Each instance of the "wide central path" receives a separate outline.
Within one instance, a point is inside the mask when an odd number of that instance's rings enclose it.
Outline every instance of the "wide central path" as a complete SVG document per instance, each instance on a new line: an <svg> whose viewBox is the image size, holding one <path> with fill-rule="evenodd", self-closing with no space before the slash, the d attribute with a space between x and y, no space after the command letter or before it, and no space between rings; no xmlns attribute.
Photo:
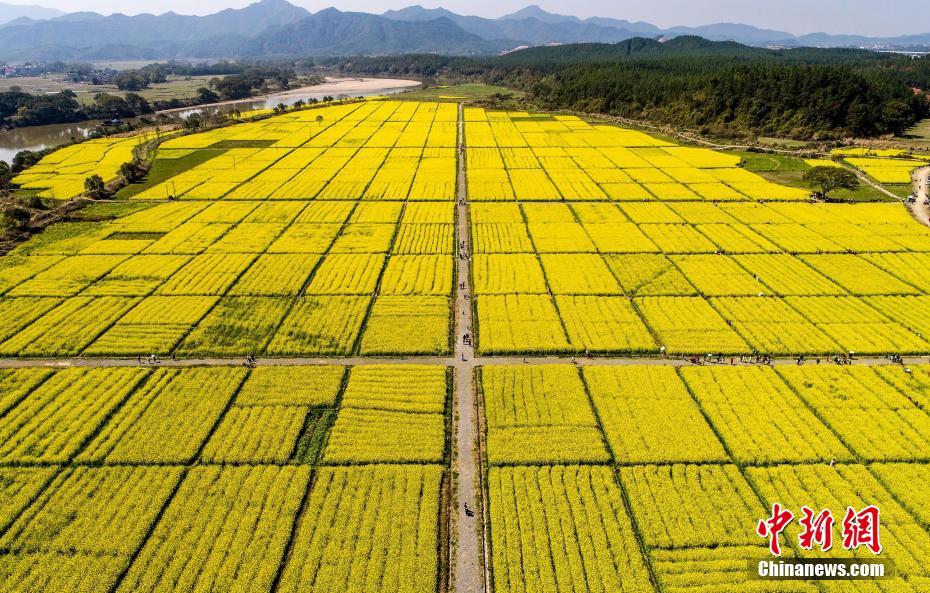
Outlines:
<svg viewBox="0 0 930 593"><path fill-rule="evenodd" d="M485 590L485 565L483 561L481 475L478 440L478 418L473 379L474 369L473 326L469 264L471 252L465 170L465 145L463 107L459 103L458 122L458 164L456 222L456 254L457 262L454 346L456 382L453 417L453 448L452 465L454 494L450 517L453 536L451 566L454 573L454 592L459 593L477 593Z"/></svg>

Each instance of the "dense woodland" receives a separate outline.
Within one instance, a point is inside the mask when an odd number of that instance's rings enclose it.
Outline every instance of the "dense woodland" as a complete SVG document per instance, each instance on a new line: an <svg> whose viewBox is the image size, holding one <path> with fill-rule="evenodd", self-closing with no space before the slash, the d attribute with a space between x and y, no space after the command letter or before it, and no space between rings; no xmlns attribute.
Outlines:
<svg viewBox="0 0 930 593"><path fill-rule="evenodd" d="M699 38L681 37L665 43L639 38L615 44L580 44L530 49L491 58L471 58L424 55L359 58L323 61L319 64L352 73L461 78L506 85L526 91L534 104L546 109L569 109L610 114L698 128L705 132L726 135L772 135L800 138L871 137L902 132L930 112L926 96L914 89L930 90L930 56L919 59L859 50L802 48L778 51L747 47L733 42L710 42Z"/></svg>

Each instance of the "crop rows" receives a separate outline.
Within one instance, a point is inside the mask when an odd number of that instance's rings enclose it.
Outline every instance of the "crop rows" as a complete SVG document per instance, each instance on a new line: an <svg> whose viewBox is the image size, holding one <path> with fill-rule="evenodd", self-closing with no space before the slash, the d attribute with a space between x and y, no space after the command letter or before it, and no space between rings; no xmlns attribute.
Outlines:
<svg viewBox="0 0 930 593"><path fill-rule="evenodd" d="M737 167L740 158L711 151L678 146L633 130L587 123L573 116L529 115L525 113L486 112L479 108L465 108L465 134L468 192L473 201L644 201L749 201L806 200L808 192L771 183L759 176Z"/></svg>
<svg viewBox="0 0 930 593"><path fill-rule="evenodd" d="M443 366L368 366L349 369L335 366L201 367L186 369L105 368L52 371L30 369L0 372L0 399L7 407L0 415L0 433L5 437L0 479L0 590L6 591L271 591L275 581L285 591L373 591L372 587L421 593L435 592L439 576L440 491L444 475L449 377Z"/></svg>
<svg viewBox="0 0 930 593"><path fill-rule="evenodd" d="M488 354L565 352L686 354L698 352L796 354L923 352L930 350L930 325L919 304L929 288L922 272L930 262L927 253L909 251L902 245L890 251L871 252L867 246L850 246L849 240L886 238L906 227L903 212L872 204L853 212L792 203L748 204L672 203L647 202L612 204L545 204L525 202L521 204L479 203L471 206L471 232L475 250L472 266L480 351ZM846 245L824 250L823 226L840 225ZM793 249L800 237L798 228L810 235L809 248ZM750 246L730 251L726 246L734 235ZM842 216L842 222L814 223L827 213Z"/></svg>
<svg viewBox="0 0 930 593"><path fill-rule="evenodd" d="M135 195L135 199L163 199L169 196L193 200L311 200L387 200L450 201L454 198L456 169L456 110L454 105L389 101L370 101L292 112L277 117L168 140L161 145L158 157L162 159L184 158L191 149L209 155L206 161Z"/></svg>
<svg viewBox="0 0 930 593"><path fill-rule="evenodd" d="M479 378L485 418L484 452L493 591L654 591L672 593L706 590L708 579L725 591L802 592L822 590L808 581L768 583L748 580L747 562L772 558L754 529L776 501L788 508L835 509L836 514L874 504L881 508L885 554L896 559L896 575L875 590L917 592L927 581L927 567L920 559L930 543L922 482L928 475L930 368L802 366L769 368L636 366L482 366ZM848 557L839 544L827 554L802 551L797 544L798 528L793 524L781 541L787 556ZM561 441L560 429L577 426L574 444ZM545 431L551 439L537 442L526 428ZM606 447L607 456L594 460L590 452Z"/></svg>
<svg viewBox="0 0 930 593"><path fill-rule="evenodd" d="M169 202L110 223L110 233L137 235L152 224L158 231L128 247L83 227L72 229L96 245L115 244L109 253L80 254L82 242L71 234L39 246L24 245L22 255L10 257L0 274L9 296L0 297L0 307L18 320L0 335L3 355L58 356L62 355L125 356L174 353L184 356L351 354L359 347L364 354L440 354L449 352L448 330L453 279L452 248L453 211L451 204L383 202L372 203L316 202L283 211L278 202L261 203L244 201L183 208ZM162 210L170 223L152 218ZM250 220L275 220L279 222L246 222Z"/></svg>

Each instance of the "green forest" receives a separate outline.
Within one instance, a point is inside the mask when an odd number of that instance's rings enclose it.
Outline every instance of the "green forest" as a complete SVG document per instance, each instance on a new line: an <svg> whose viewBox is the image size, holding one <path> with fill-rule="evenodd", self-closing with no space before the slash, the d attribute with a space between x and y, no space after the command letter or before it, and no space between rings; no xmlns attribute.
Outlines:
<svg viewBox="0 0 930 593"><path fill-rule="evenodd" d="M666 43L640 38L613 44L579 44L534 48L490 58L473 58L426 55L372 57L321 61L317 63L349 73L450 78L482 81L522 90L537 107L601 113L690 127L721 136L768 135L802 139L828 139L848 136L871 137L900 133L930 113L930 104L922 91L930 88L930 57L916 58L860 50L803 48L779 50L752 48L732 42L713 42L694 37L680 37Z"/></svg>

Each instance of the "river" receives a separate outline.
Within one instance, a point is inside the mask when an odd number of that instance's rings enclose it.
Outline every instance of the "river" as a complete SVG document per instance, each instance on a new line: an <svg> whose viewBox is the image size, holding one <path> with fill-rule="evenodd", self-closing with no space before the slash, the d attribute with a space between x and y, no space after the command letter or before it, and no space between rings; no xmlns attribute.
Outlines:
<svg viewBox="0 0 930 593"><path fill-rule="evenodd" d="M388 95L409 90L421 84L417 81L367 78L328 78L322 84L256 98L159 112L182 117L197 113L213 114L230 112L236 109L243 111L262 108L270 108L281 103L292 105L299 100L320 99L327 95L339 98L365 96ZM55 124L17 128L0 132L0 159L10 163L15 154L23 150L39 150L64 144L89 135L99 124L98 120L66 124Z"/></svg>

